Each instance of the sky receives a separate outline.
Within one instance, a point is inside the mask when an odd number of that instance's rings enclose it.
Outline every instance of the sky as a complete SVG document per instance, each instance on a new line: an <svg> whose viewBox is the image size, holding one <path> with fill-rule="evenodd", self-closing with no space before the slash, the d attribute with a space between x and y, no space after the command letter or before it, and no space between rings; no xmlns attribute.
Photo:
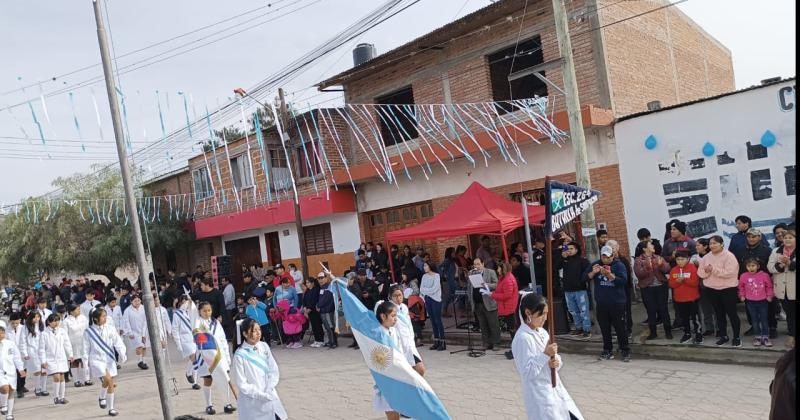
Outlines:
<svg viewBox="0 0 800 420"><path fill-rule="evenodd" d="M134 1L106 0L111 38L115 54L121 55L254 9L260 9L230 21L118 59L118 68L141 66L151 56L163 54L153 60L169 58L171 49L187 43L186 49L197 46L197 50L121 75L120 85L127 102L128 127L134 150L158 139L162 132L158 108L160 104L167 133L186 124L186 109L193 119L232 95L233 88L252 86L375 8L380 2L373 0L226 0L140 0ZM52 191L51 182L57 177L90 170L92 165L117 159L103 82L72 89L65 88L103 74L99 65L52 81L53 76L62 75L100 62L91 1L3 0L0 5L0 205ZM690 0L677 6L732 51L737 89L747 87L773 76L795 76L795 0ZM488 4L490 0L424 0L349 43L285 86L289 102L312 105L336 99L338 94L319 94L312 85L353 65L351 51L357 42L371 42L380 54ZM154 171L183 164L191 144L165 148L163 156L145 163ZM45 99L47 113L38 101L33 106L47 141L43 145L26 101L57 90L70 90L74 95L62 94ZM243 32L201 47L205 43L247 27ZM1 109L18 104L10 113ZM81 136L73 121L77 116ZM180 158L175 151L186 149Z"/></svg>

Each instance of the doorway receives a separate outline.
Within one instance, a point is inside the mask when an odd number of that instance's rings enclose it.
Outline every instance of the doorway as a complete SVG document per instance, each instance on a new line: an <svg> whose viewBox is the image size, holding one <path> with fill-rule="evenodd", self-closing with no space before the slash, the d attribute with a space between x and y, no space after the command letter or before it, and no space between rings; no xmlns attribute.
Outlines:
<svg viewBox="0 0 800 420"><path fill-rule="evenodd" d="M271 232L265 234L266 243L267 251L268 263L271 267L282 262L280 246L279 232Z"/></svg>
<svg viewBox="0 0 800 420"><path fill-rule="evenodd" d="M226 253L232 257L232 266L233 278L231 280L237 290L242 290L242 277L245 270L243 267L258 266L261 262L261 257L259 237L253 237L225 242L225 247Z"/></svg>

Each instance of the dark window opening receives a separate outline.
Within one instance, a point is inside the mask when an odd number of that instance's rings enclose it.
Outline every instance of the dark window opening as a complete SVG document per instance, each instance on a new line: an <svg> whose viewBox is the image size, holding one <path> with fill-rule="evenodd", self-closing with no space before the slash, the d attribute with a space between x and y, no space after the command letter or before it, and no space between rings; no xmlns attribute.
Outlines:
<svg viewBox="0 0 800 420"><path fill-rule="evenodd" d="M390 146L410 140L418 137L418 133L415 121L414 112L414 98L412 89L410 86L376 99L377 104L393 106L379 107L379 114L378 119L380 122L382 136L386 146ZM406 107L402 105L411 105L411 107Z"/></svg>
<svg viewBox="0 0 800 420"><path fill-rule="evenodd" d="M543 63L544 59L540 37L536 36L531 39L512 46L487 56L490 68L491 86L494 101L501 101L513 99L525 99L537 96L547 96L547 85L533 74L508 82L509 75L535 66ZM496 110L501 114L515 111L515 107L507 103L499 103ZM544 70L540 73L544 76Z"/></svg>
<svg viewBox="0 0 800 420"><path fill-rule="evenodd" d="M334 252L333 244L332 240L331 227L329 223L328 223L318 225L308 226L303 227L304 233L305 245L307 255L313 255L330 254Z"/></svg>

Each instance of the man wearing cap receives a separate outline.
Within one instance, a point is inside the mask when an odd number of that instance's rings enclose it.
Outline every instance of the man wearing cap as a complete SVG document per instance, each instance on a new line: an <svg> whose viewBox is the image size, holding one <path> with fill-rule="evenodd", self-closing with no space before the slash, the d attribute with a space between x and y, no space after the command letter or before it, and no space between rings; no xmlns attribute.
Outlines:
<svg viewBox="0 0 800 420"><path fill-rule="evenodd" d="M751 218L745 215L740 215L735 218L735 222L737 231L731 238L729 242L728 250L735 255L740 262L741 267L741 258L742 254L748 246L747 235L748 231L752 228L752 222ZM760 239L765 246L770 246L762 235Z"/></svg>
<svg viewBox="0 0 800 420"><path fill-rule="evenodd" d="M767 272L767 264L772 251L770 247L766 245L762 232L755 228L750 228L745 233L745 247L737 250L738 253L734 253L739 263L739 276L746 271L746 261L752 258L758 260L759 264L759 270ZM777 338L777 327L776 310L777 300L773 298L773 301L768 303L768 310L767 317L769 329L769 338L773 339ZM744 336L751 336L753 332L750 313L746 312L748 322L752 326L744 332Z"/></svg>
<svg viewBox="0 0 800 420"><path fill-rule="evenodd" d="M283 279L286 278L294 288L294 280L290 274L285 271L285 266L279 263L275 265L274 269L275 273L273 280L273 286L276 290L281 284Z"/></svg>
<svg viewBox="0 0 800 420"><path fill-rule="evenodd" d="M603 342L603 351L600 357L601 361L613 359L613 345L611 331L612 325L616 333L619 347L623 360L627 363L630 359L630 351L625 324L625 305L626 299L625 288L628 281L626 268L619 259L614 257L614 250L609 246L604 246L601 250L601 259L592 264L586 275L589 281L594 282L594 290L596 317L601 330Z"/></svg>

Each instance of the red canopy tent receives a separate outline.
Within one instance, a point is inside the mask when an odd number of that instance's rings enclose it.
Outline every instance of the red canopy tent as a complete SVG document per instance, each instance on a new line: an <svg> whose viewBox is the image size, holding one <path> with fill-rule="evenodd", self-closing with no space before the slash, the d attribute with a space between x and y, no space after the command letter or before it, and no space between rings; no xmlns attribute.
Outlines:
<svg viewBox="0 0 800 420"><path fill-rule="evenodd" d="M505 239L507 234L524 225L522 204L507 199L491 191L477 182L473 182L462 195L446 209L426 222L404 229L388 232L386 236L387 247L393 242L412 239L429 239L446 238L474 234L500 235L503 244L504 258L508 259L506 243ZM529 222L533 225L541 225L545 218L545 207L540 205L528 205Z"/></svg>

